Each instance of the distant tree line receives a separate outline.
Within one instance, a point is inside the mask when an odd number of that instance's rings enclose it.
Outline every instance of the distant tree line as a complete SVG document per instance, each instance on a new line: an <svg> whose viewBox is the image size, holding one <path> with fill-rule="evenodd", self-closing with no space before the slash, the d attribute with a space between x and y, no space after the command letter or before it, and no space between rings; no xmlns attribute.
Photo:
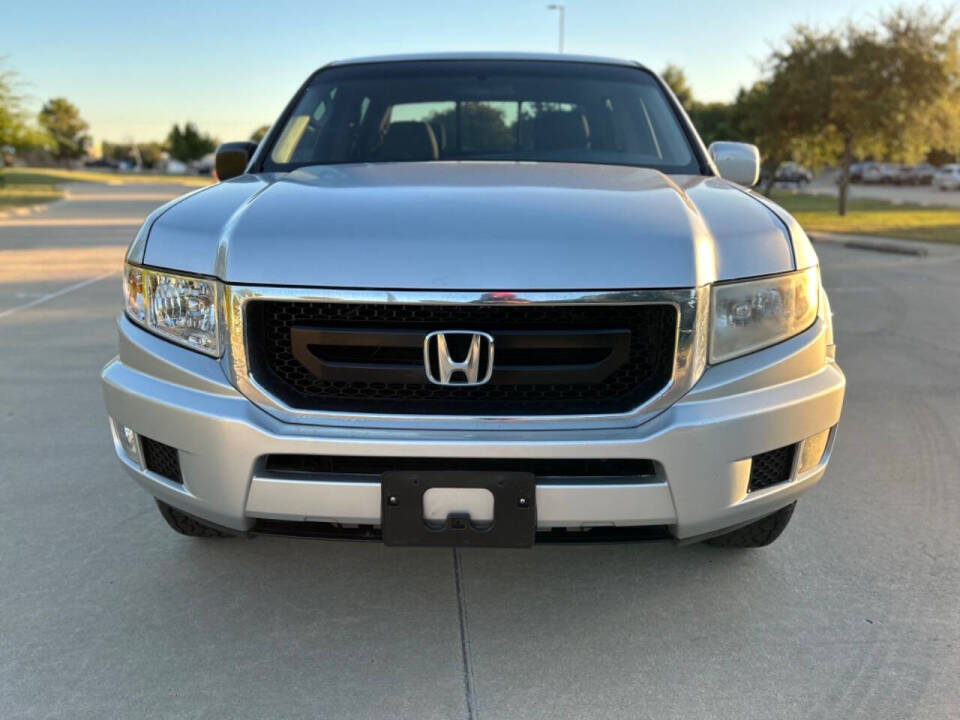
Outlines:
<svg viewBox="0 0 960 720"><path fill-rule="evenodd" d="M872 157L914 162L927 158L944 161L960 150L960 35L949 11L934 12L922 6L914 9L899 8L879 17L874 25L865 27L847 23L831 31L798 25L783 44L773 51L764 64L764 77L749 88L741 88L733 103L700 103L694 99L682 70L670 64L662 75L680 100L706 143L722 139L752 142L760 147L768 194L778 165L791 158L815 167L828 164L840 167L838 213L845 214L850 165L856 160Z"/></svg>
<svg viewBox="0 0 960 720"><path fill-rule="evenodd" d="M0 166L12 162L14 154L22 154L34 159L47 157L52 162L65 165L88 156L92 145L88 124L82 117L78 108L66 98L60 97L48 100L35 117L25 109L26 99L20 91L20 82L16 71L4 68L0 57ZM195 161L214 151L217 145L217 139L200 131L194 123L187 122L182 125L174 124L164 142L120 143L106 141L102 143L102 157L112 163L126 162L138 167L155 168L169 157L185 163ZM254 132L254 140L259 140L267 130L265 126Z"/></svg>

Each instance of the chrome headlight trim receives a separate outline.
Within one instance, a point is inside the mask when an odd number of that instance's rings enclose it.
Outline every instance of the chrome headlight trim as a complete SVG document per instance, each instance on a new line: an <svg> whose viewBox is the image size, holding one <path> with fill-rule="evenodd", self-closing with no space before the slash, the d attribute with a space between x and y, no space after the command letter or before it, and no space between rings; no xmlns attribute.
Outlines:
<svg viewBox="0 0 960 720"><path fill-rule="evenodd" d="M222 362L224 370L233 385L259 407L285 422L315 425L384 428L475 430L530 429L594 429L638 426L672 405L691 389L705 370L709 327L709 286L690 289L494 293L488 292L354 290L223 285L226 346ZM249 301L271 299L301 302L469 305L514 305L518 303L567 305L673 304L679 311L673 376L661 391L642 405L627 413L586 415L488 416L426 415L355 413L303 410L289 406L268 392L258 382L248 365L245 341L245 307Z"/></svg>

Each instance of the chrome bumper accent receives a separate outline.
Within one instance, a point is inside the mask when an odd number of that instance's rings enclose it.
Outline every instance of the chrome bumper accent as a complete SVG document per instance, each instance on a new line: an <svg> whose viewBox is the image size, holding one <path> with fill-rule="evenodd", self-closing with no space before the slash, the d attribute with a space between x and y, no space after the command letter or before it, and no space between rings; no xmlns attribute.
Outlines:
<svg viewBox="0 0 960 720"><path fill-rule="evenodd" d="M540 528L563 527L621 526L635 525L639 517L648 525L676 523L676 516L669 488L665 481L639 484L538 484L536 491L537 521ZM381 492L379 483L318 481L253 475L246 506L246 514L251 517L270 519L380 525L381 519Z"/></svg>

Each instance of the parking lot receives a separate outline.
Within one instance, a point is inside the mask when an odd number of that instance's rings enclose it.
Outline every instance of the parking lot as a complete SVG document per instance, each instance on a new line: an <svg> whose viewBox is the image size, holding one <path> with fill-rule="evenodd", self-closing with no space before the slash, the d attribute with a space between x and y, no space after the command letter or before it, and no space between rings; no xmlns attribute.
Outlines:
<svg viewBox="0 0 960 720"><path fill-rule="evenodd" d="M838 358L848 377L847 403L834 458L823 484L802 499L787 533L767 550L744 551L666 544L539 547L529 551L384 548L379 545L268 538L200 541L177 536L163 523L150 497L126 477L112 453L97 374L114 352L120 258L140 219L178 189L151 186L121 187L85 185L45 211L0 222L0 718L576 718L957 718L960 692L960 247L932 246L927 257L910 257L823 244L817 247L838 323Z"/></svg>
<svg viewBox="0 0 960 720"><path fill-rule="evenodd" d="M873 199L902 204L912 204L928 206L960 207L960 190L941 191L934 185L921 185L917 186L903 185L854 183L848 187L848 197L852 199ZM819 174L805 189L808 192L836 196L837 190L835 170ZM777 185L786 189L795 189L792 184L783 183Z"/></svg>

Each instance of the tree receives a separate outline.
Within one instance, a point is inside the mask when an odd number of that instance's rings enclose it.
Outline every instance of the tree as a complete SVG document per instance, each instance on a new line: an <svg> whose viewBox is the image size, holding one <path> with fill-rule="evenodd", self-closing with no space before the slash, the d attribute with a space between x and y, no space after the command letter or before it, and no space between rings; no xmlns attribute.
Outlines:
<svg viewBox="0 0 960 720"><path fill-rule="evenodd" d="M271 127L268 125L262 125L253 132L250 137L250 141L258 143L263 139Z"/></svg>
<svg viewBox="0 0 960 720"><path fill-rule="evenodd" d="M749 88L741 88L734 103L715 102L705 103L696 100L687 82L684 70L670 63L663 71L662 76L686 109L703 142L708 145L716 141L737 141L754 143L760 148L766 186L765 193L769 195L777 169L782 162L791 159L795 145L794 138L783 128L783 120L779 113L788 108L772 101L769 83L759 82Z"/></svg>
<svg viewBox="0 0 960 720"><path fill-rule="evenodd" d="M740 134L741 138L758 146L761 151L762 176L765 180L764 193L769 196L775 179L776 172L780 165L794 156L796 141L783 115L794 112L790 107L775 100L769 83L761 81L748 88L740 89L731 110L731 123Z"/></svg>
<svg viewBox="0 0 960 720"><path fill-rule="evenodd" d="M50 99L43 107L38 116L38 124L44 128L53 142L53 156L62 162L82 157L91 139L86 134L89 126L80 116L79 110L64 97Z"/></svg>
<svg viewBox="0 0 960 720"><path fill-rule="evenodd" d="M199 159L216 149L217 141L208 135L201 134L193 123L187 122L182 129L175 123L167 137L166 148L172 157L185 163Z"/></svg>
<svg viewBox="0 0 960 720"><path fill-rule="evenodd" d="M684 71L678 66L669 62L662 72L661 77L664 81L671 89L685 110L689 113L694 105L693 93L689 85Z"/></svg>
<svg viewBox="0 0 960 720"><path fill-rule="evenodd" d="M705 144L720 140L740 141L746 139L736 125L735 108L733 103L717 102L704 103L696 100L690 87L685 72L679 66L669 63L662 72L661 76L686 111Z"/></svg>
<svg viewBox="0 0 960 720"><path fill-rule="evenodd" d="M883 154L916 160L956 131L958 89L960 82L957 47L958 35L947 14L936 15L923 8L911 11L901 8L881 17L877 27L859 28L850 23L836 31L823 32L805 26L796 27L784 50L775 51L770 58L769 99L781 128L805 154L822 160L841 164L837 213L845 214L850 165L855 155Z"/></svg>
<svg viewBox="0 0 960 720"><path fill-rule="evenodd" d="M50 146L50 141L47 135L29 122L29 114L24 108L24 97L18 93L19 77L15 71L0 69L0 148L12 148L16 151ZM4 164L1 157L0 164Z"/></svg>
<svg viewBox="0 0 960 720"><path fill-rule="evenodd" d="M102 145L102 155L104 159L115 163L127 162L133 165L141 164L143 168L151 169L156 168L162 159L164 151L162 145L157 142L135 143L130 142L124 143L115 143L104 141Z"/></svg>
<svg viewBox="0 0 960 720"><path fill-rule="evenodd" d="M703 103L696 101L692 101L688 113L704 143L708 145L715 141L748 141L737 123L738 118L735 104L720 102Z"/></svg>

